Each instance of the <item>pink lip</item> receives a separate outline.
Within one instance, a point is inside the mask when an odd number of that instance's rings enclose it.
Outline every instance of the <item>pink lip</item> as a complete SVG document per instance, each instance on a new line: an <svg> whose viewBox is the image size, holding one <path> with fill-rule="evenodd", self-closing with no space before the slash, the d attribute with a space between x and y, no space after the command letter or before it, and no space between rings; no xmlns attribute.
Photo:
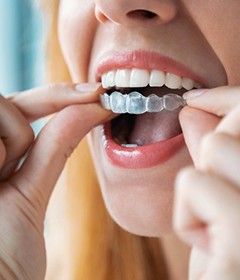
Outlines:
<svg viewBox="0 0 240 280"><path fill-rule="evenodd" d="M207 87L206 81L187 67L178 62L177 62L170 58L161 55L155 52L149 52L141 50L135 50L137 51L125 52L116 52L106 53L102 56L100 58L97 64L98 65L96 73L96 80L99 81L101 80L101 76L102 74L112 70L121 69L133 68L153 70L159 70L172 73L180 76L187 77Z"/></svg>
<svg viewBox="0 0 240 280"><path fill-rule="evenodd" d="M123 168L132 169L148 168L152 167L156 165L162 164L168 160L182 148L183 148L185 143L184 141L183 134L181 134L173 138L169 139L165 141L159 142L149 145L133 148L126 148L119 145L113 140L111 135L110 128L110 122L104 125L103 133L104 133L103 141L104 139L104 148L108 158L113 165Z"/></svg>
<svg viewBox="0 0 240 280"><path fill-rule="evenodd" d="M133 148L126 148L119 145L113 140L111 135L110 122L104 125L103 134L104 132L103 142L105 153L112 164L120 167L130 169L143 168L147 168L162 164L168 160L184 147L185 144L184 139L182 134L167 140L149 145ZM111 70L129 68L149 69L150 70L154 69L172 73L181 76L188 77L201 84L206 85L203 78L199 76L185 66L171 59L156 53L138 50L133 52L122 52L105 54L99 61L96 73L96 80L100 81L102 74Z"/></svg>

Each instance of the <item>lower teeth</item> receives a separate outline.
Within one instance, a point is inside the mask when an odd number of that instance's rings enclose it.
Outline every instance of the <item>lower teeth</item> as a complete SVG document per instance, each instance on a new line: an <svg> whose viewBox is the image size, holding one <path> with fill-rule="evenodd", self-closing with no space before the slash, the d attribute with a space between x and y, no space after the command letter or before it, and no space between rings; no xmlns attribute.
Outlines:
<svg viewBox="0 0 240 280"><path fill-rule="evenodd" d="M133 114L142 114L146 112L154 113L163 111L161 110L173 111L177 109L186 105L185 100L180 96L176 94L167 94L162 97L156 96L158 95L152 94L147 97L144 96L138 92L132 92L129 94L123 94L117 91L115 91L109 95L106 93L100 96L100 100L103 107L104 108L118 114L126 113Z"/></svg>
<svg viewBox="0 0 240 280"><path fill-rule="evenodd" d="M129 148L135 148L139 146L136 144L121 144L122 147Z"/></svg>

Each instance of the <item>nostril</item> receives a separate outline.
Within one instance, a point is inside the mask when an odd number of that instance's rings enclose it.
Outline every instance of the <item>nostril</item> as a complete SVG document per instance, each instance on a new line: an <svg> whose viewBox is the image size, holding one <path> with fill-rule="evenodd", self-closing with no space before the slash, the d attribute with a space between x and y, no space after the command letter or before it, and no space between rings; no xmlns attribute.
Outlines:
<svg viewBox="0 0 240 280"><path fill-rule="evenodd" d="M127 16L132 19L136 19L143 20L152 19L158 16L156 15L158 14L156 14L152 12L147 10L143 10L139 9L140 10L135 10L127 13Z"/></svg>

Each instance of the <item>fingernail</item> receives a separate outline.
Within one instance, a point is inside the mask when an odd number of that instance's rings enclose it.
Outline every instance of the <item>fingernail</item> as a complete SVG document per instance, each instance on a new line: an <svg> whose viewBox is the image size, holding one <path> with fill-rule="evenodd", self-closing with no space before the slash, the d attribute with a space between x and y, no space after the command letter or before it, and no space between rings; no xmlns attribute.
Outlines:
<svg viewBox="0 0 240 280"><path fill-rule="evenodd" d="M80 83L82 84L77 84L75 87L76 90L81 93L88 93L96 91L101 85L101 83Z"/></svg>
<svg viewBox="0 0 240 280"><path fill-rule="evenodd" d="M209 89L194 89L196 90L192 90L187 92L183 94L183 99L188 100L190 100L200 96Z"/></svg>

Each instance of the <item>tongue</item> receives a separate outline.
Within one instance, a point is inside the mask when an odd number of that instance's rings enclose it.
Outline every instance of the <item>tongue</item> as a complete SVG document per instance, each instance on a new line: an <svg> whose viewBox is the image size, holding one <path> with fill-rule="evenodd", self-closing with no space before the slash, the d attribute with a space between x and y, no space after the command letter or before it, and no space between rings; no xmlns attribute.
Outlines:
<svg viewBox="0 0 240 280"><path fill-rule="evenodd" d="M172 111L164 111L157 113L147 113L140 115L136 116L135 120L135 124L131 133L129 137L128 142L134 144L138 144L139 146L151 144L157 142L166 140L175 137L181 133L181 128L179 123L178 116L179 110Z"/></svg>

